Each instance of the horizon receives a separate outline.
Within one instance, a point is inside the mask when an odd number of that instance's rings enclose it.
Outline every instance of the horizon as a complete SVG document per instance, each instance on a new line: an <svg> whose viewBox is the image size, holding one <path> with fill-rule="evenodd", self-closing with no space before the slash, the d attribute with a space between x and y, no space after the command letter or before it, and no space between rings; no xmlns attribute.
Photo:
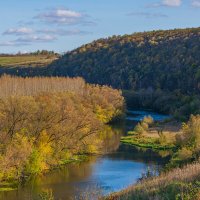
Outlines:
<svg viewBox="0 0 200 200"><path fill-rule="evenodd" d="M2 19L7 19L2 22L0 29L1 38L0 41L0 53L11 54L33 52L39 50L47 50L62 53L70 51L98 39L110 37L114 35L128 35L140 32L144 32L162 30L168 30L190 28L200 28L200 0L149 0L151 1L143 0L139 2L130 0L118 1L111 0L108 2L104 0L100 2L94 2L91 0L86 0L83 2L79 0L73 1L58 0L58 1L49 0L29 2L22 0L19 2L14 2L14 0L9 0L2 3L0 15ZM12 12L12 16L7 14Z"/></svg>

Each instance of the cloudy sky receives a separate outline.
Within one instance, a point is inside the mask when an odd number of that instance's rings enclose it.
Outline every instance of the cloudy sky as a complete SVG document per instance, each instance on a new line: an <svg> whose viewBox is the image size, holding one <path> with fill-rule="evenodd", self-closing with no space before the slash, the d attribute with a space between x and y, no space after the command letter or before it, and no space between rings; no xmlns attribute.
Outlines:
<svg viewBox="0 0 200 200"><path fill-rule="evenodd" d="M0 16L1 20L0 31L0 53L14 53L19 51L24 52L34 51L40 49L53 50L60 53L71 50L81 45L92 41L99 38L115 35L128 34L135 32L162 29L169 29L191 27L200 27L200 0L17 0L2 0L0 4Z"/></svg>

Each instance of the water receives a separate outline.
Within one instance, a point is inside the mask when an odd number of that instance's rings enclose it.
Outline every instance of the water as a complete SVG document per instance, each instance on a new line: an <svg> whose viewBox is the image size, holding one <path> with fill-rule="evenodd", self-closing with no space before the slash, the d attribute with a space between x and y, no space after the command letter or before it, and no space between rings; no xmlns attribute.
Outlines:
<svg viewBox="0 0 200 200"><path fill-rule="evenodd" d="M100 193L105 195L115 191L118 191L127 187L137 182L142 175L149 167L158 170L165 161L157 154L149 150L144 151L129 146L121 145L120 142L120 138L121 134L134 127L138 120L144 117L144 115L152 115L153 118L160 120L168 116L161 115L149 112L141 112L129 111L125 125L121 124L117 127L113 128L112 132L107 139L104 145L106 152L111 152L103 156L91 157L88 161L76 164L71 164L59 169L55 170L44 175L35 177L15 191L1 193L0 199L7 200L29 200L36 199L41 192L47 191L51 191L56 199L63 200L73 199L80 194L86 193L92 195L91 199L95 199L94 196ZM111 129L108 129L110 133Z"/></svg>
<svg viewBox="0 0 200 200"><path fill-rule="evenodd" d="M169 119L172 116L168 115L160 114L154 112L146 111L142 111L128 110L127 114L128 114L127 118L125 119L133 121L139 121L144 120L142 119L146 116L151 116L154 120L155 121L161 121Z"/></svg>

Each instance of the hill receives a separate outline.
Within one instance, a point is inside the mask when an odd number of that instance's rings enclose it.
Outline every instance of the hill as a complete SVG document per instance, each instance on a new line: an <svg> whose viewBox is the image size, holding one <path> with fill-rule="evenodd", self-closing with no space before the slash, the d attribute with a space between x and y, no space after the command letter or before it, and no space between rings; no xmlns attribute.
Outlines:
<svg viewBox="0 0 200 200"><path fill-rule="evenodd" d="M100 39L69 52L58 59L54 60L55 58L43 60L38 56L39 64L28 57L28 61L20 56L20 63L9 58L10 61L8 65L16 66L11 69L7 69L2 63L2 58L0 58L0 65L3 65L0 69L0 74L6 73L24 76L47 75L52 76L68 76L72 77L79 76L85 78L87 82L101 84L105 84L113 86L115 88L137 90L146 89L156 91L154 90L160 89L166 91L173 91L178 90L185 94L198 93L200 89L200 28L192 28L188 29L179 29L163 31L163 30L139 33L135 33L131 35L115 36L104 39ZM33 69L31 63L37 63L33 66L44 65L42 61L46 62L45 67L48 63L50 65L44 69L37 68ZM8 62L4 61L3 64Z"/></svg>
<svg viewBox="0 0 200 200"><path fill-rule="evenodd" d="M77 49L68 53L51 64L48 68L51 75L66 76L81 76L91 83L106 84L111 85L116 88L140 90L141 89L149 89L154 90L158 89L170 91L179 90L183 93L195 93L200 91L200 28L194 28L190 29L180 29L164 31L156 31L140 33L136 33L131 35L115 36L105 39L100 39L91 43L84 45Z"/></svg>

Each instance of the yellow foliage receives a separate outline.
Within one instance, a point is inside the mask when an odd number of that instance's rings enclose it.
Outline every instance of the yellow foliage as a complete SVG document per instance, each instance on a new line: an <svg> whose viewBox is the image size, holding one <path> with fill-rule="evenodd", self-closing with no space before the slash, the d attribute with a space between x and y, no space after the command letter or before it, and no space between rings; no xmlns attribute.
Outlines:
<svg viewBox="0 0 200 200"><path fill-rule="evenodd" d="M98 153L97 149L95 145L89 144L87 147L87 152L92 153Z"/></svg>
<svg viewBox="0 0 200 200"><path fill-rule="evenodd" d="M185 147L184 147L178 151L178 158L181 160L187 160L192 158L192 156L193 152L189 149Z"/></svg>
<svg viewBox="0 0 200 200"><path fill-rule="evenodd" d="M46 157L51 154L52 154L53 150L51 146L51 143L47 141L49 141L49 137L46 131L42 131L42 133L40 135L38 143L38 151L41 152L41 155L46 156Z"/></svg>
<svg viewBox="0 0 200 200"><path fill-rule="evenodd" d="M28 139L29 138L23 135L24 134L16 133L13 137L13 138L7 146L4 153L0 156L0 171L3 173L0 173L0 177L2 178L13 179L19 178L22 171L26 162L30 155L32 151L32 140Z"/></svg>
<svg viewBox="0 0 200 200"><path fill-rule="evenodd" d="M104 109L100 106L98 104L95 108L95 112L97 116L98 119L102 122L106 123L110 121L112 119L113 113L110 109L110 112L108 109Z"/></svg>
<svg viewBox="0 0 200 200"><path fill-rule="evenodd" d="M100 134L104 125L123 112L123 98L120 91L104 86L92 85L86 84L82 78L21 78L5 76L0 79L1 96L0 94L0 123L1 127L0 136L0 179L7 179L9 178L18 179L24 176L40 173L44 170L57 165L65 163L69 160L82 153L95 153L103 149L102 144L106 137Z"/></svg>

